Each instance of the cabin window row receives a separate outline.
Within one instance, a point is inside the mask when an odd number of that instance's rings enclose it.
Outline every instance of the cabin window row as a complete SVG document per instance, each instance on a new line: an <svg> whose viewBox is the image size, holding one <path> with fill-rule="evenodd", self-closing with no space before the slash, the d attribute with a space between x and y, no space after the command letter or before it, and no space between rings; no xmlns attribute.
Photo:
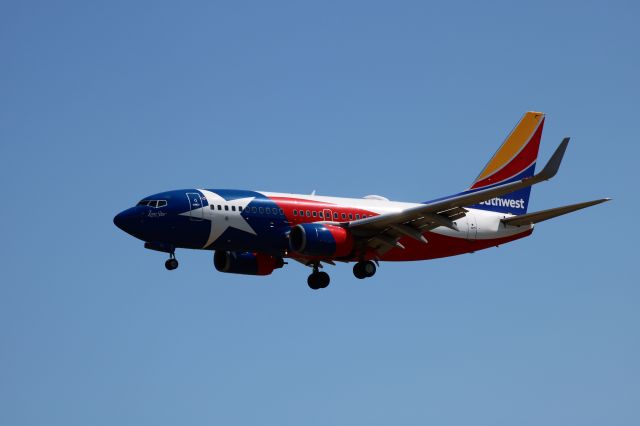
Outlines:
<svg viewBox="0 0 640 426"><path fill-rule="evenodd" d="M243 207L242 206L238 206L232 205L233 206L225 205L215 205L211 204L210 207L211 210L221 210L230 211L228 210L234 211L238 211L242 212L243 211Z"/></svg>
<svg viewBox="0 0 640 426"><path fill-rule="evenodd" d="M227 205L213 204L209 206L211 210L228 211L249 211L253 213L284 216L284 212L283 209L274 207L273 208L267 207L250 207L244 208L243 206ZM326 218L324 211L308 210L303 210L293 209L293 216L310 217L331 220L331 213L326 214ZM369 217L364 214L343 213L333 212L333 219L338 220L340 219L345 220L363 219ZM166 201L162 200L160 201L164 201L164 205L166 205Z"/></svg>
<svg viewBox="0 0 640 426"><path fill-rule="evenodd" d="M251 213L255 213L273 215L279 215L284 216L284 210L274 207L273 208L267 207L249 207L245 208L242 206L237 206L221 205L210 205L210 209L213 210L236 211L236 210L240 212L245 211L250 211Z"/></svg>
<svg viewBox="0 0 640 426"><path fill-rule="evenodd" d="M326 219L331 219L331 213L326 214L322 211L301 210L293 209L293 215L296 216L316 217ZM340 218L344 220L348 219L353 221L354 217L354 213L343 213L333 212L333 219L337 220ZM368 216L364 214L355 214L355 219L365 218Z"/></svg>

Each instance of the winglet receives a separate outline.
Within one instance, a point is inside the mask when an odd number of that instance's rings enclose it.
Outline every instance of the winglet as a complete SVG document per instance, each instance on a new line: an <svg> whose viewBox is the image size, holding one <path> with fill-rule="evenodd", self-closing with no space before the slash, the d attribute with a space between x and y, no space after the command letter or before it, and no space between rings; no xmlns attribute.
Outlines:
<svg viewBox="0 0 640 426"><path fill-rule="evenodd" d="M542 181L543 180L548 180L552 178L556 175L558 171L569 142L570 138L566 136L562 141L549 160L542 171L535 176L536 180Z"/></svg>

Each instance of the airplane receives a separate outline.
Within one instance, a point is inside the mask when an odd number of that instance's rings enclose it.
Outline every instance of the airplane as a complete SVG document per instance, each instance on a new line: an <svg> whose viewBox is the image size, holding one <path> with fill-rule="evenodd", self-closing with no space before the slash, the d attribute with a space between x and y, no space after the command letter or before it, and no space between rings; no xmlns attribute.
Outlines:
<svg viewBox="0 0 640 426"><path fill-rule="evenodd" d="M419 203L396 202L375 194L361 198L345 198L309 195L230 189L188 189L168 191L149 196L115 216L114 223L118 228L143 241L145 248L170 254L165 263L166 270L174 270L179 266L174 252L179 248L213 250L213 264L219 272L264 276L286 265L285 259L295 260L311 268L307 283L312 290L326 288L330 282L330 276L320 269L338 262L354 262L353 275L359 279L372 277L382 261L416 261L452 256L499 246L531 235L536 223L611 200L605 198L529 213L527 211L532 186L556 176L570 138L563 139L543 169L534 174L545 117L542 112L526 112L468 189L456 194Z"/></svg>

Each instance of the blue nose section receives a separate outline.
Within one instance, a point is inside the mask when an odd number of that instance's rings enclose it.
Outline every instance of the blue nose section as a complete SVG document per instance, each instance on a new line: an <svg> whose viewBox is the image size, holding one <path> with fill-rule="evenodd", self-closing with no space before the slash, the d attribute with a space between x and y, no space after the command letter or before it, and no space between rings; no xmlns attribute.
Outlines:
<svg viewBox="0 0 640 426"><path fill-rule="evenodd" d="M127 233L131 233L134 222L133 212L129 209L116 215L113 220L114 224L119 228Z"/></svg>

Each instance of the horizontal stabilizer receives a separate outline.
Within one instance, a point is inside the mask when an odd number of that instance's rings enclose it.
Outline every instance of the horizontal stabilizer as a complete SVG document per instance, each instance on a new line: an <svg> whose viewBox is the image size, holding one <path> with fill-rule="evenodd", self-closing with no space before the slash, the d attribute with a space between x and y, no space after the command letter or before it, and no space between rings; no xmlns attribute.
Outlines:
<svg viewBox="0 0 640 426"><path fill-rule="evenodd" d="M610 198L606 198L602 199L596 200L545 210L526 214L512 217L503 220L501 221L507 225L516 226L528 225L540 222L559 216L602 203L611 200Z"/></svg>

